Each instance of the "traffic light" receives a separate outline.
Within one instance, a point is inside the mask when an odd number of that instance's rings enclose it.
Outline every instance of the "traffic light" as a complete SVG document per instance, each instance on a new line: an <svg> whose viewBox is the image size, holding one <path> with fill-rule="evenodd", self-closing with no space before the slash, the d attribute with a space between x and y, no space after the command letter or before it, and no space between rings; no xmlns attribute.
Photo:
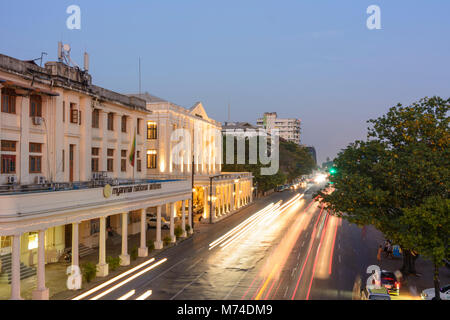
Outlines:
<svg viewBox="0 0 450 320"><path fill-rule="evenodd" d="M337 173L337 169L334 167L330 168L329 171L330 175L335 175Z"/></svg>

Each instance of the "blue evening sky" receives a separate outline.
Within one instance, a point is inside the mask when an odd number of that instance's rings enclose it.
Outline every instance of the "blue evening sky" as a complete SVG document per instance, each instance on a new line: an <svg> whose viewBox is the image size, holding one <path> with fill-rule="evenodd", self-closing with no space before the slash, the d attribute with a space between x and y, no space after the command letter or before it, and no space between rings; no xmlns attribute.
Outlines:
<svg viewBox="0 0 450 320"><path fill-rule="evenodd" d="M365 137L367 125L365 121L385 113L389 107L399 102L407 104L426 96L439 95L448 99L450 90L450 0L410 0L369 1L363 0L290 0L269 1L263 0L163 0L129 1L95 0L24 1L16 0L3 3L0 13L0 53L23 59L37 59L43 50L48 53L46 60L56 60L58 40L72 45L72 58L82 66L82 54L86 49L91 56L90 70L95 84L123 93L138 92L138 57L142 62L142 90L190 108L196 101L202 101L210 117L223 122L228 118L227 104L231 103L231 120L253 122L266 111L276 111L280 117L296 117L302 119L302 142L316 147L320 163L328 156L333 157L350 142ZM66 29L66 8L73 3L81 7L81 30ZM366 29L367 7L373 4L380 5L382 30L370 30Z"/></svg>

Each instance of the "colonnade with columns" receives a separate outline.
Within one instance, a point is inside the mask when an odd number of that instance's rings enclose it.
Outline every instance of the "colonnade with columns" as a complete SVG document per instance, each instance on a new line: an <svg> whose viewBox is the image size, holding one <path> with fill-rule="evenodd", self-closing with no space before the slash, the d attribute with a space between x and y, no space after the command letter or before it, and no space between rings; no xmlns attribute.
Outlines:
<svg viewBox="0 0 450 320"><path fill-rule="evenodd" d="M229 180L213 182L212 184L202 186L203 192L203 217L202 221L214 223L229 214L249 204L253 201L253 192L252 181L251 179L245 180L235 179L237 180Z"/></svg>
<svg viewBox="0 0 450 320"><path fill-rule="evenodd" d="M32 300L49 300L49 290L46 286L45 273L45 229L38 230L37 267L37 284L36 288L32 293ZM20 265L21 263L21 233L11 235L12 239L11 258L11 300L22 300L21 295ZM177 202L181 202L181 227L182 231L181 238L193 233L191 224L192 218L192 200L189 198L178 201L167 203L171 209L169 212L170 218L170 234L171 242L176 242L175 229L175 207ZM106 247L107 229L106 220L109 215L99 217L100 226L99 233L97 273L98 278L108 276L109 270L106 260ZM120 213L122 226L121 236L122 240L121 244L120 265L125 266L130 265L130 257L128 249L128 218L129 212ZM140 244L138 250L138 257L148 257L147 238L147 215L146 208L142 208L138 210L140 214ZM79 226L82 221L74 221L72 224L72 259L71 263L72 267L79 267ZM161 224L162 206L165 204L156 205L156 235L154 243L155 249L163 249L163 242L161 236ZM191 226L187 231L186 225Z"/></svg>

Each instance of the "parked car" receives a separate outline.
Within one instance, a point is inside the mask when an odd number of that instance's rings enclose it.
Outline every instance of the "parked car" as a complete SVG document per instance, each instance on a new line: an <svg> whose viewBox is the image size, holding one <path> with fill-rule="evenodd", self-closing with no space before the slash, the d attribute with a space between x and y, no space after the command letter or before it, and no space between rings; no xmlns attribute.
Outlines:
<svg viewBox="0 0 450 320"><path fill-rule="evenodd" d="M148 228L156 228L157 222L157 217L153 216L149 216L151 217L147 217L147 222ZM161 218L161 228L164 229L169 229L170 227L170 223L166 221L162 216Z"/></svg>
<svg viewBox="0 0 450 320"><path fill-rule="evenodd" d="M421 298L424 300L435 300L435 288L429 288L424 290L423 290L421 294ZM450 284L447 284L440 289L440 296L441 300L450 300Z"/></svg>
<svg viewBox="0 0 450 320"><path fill-rule="evenodd" d="M364 288L361 292L361 300L391 300L391 298L386 288L382 287L384 288L376 289L372 289Z"/></svg>
<svg viewBox="0 0 450 320"><path fill-rule="evenodd" d="M400 293L400 283L398 282L394 273L389 271L383 270L381 272L381 286L385 287L387 290L389 294L398 296Z"/></svg>

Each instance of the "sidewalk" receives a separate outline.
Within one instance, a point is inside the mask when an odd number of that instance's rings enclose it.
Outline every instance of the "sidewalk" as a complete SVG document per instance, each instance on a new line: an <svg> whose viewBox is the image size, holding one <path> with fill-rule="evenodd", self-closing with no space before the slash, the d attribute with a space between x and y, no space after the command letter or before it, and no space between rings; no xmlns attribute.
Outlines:
<svg viewBox="0 0 450 320"><path fill-rule="evenodd" d="M188 234L187 238L183 238L177 239L177 243L166 246L162 249L149 252L148 257L131 260L129 266L121 266L112 272L110 269L107 277L97 277L88 284L83 279L82 289L75 291L68 290L66 284L67 278L66 271L70 264L63 262L45 264L46 287L50 289L50 300L60 300L69 299L77 296L83 292L100 284L140 264L157 255L167 249L193 236ZM21 280L21 297L28 300L32 298L32 291L36 288L37 282L37 275ZM121 241L109 241L112 239L107 239L106 244L106 256L117 257L121 254ZM80 266L87 262L91 262L97 265L99 257L98 248L93 248L94 252L84 257L80 258ZM140 234L128 235L128 255L133 248L138 248L140 244ZM6 300L10 298L10 285L4 284L0 284L0 300ZM194 217L194 234L199 232L199 227L206 225L197 220L202 215L197 213ZM152 228L147 231L146 237L147 241L156 239L156 229ZM238 213L245 209L250 207L259 200L266 198L260 197L250 204L225 217L221 221ZM161 240L170 234L169 230L161 229Z"/></svg>
<svg viewBox="0 0 450 320"><path fill-rule="evenodd" d="M67 278L66 271L70 264L63 262L45 264L46 285L50 291L50 300L57 300L66 299L78 295L82 292L99 284L143 262L176 244L172 244L160 250L154 250L149 253L148 257L135 259L131 261L129 266L119 267L113 271L110 270L108 277L96 278L89 284L83 281L82 290L74 291L67 290L66 282ZM21 296L25 299L31 299L32 291L36 288L37 280L37 275L21 280ZM106 256L118 257L121 253L121 242L114 243L108 239L106 243ZM84 257L80 258L80 265L89 262L97 264L99 257L98 248L93 248L94 252ZM140 233L128 236L128 248L129 254L134 247L138 248L140 244ZM6 300L10 298L10 285L4 284L0 284L0 300ZM148 229L146 236L147 241L156 239L156 229ZM169 230L162 229L161 232L162 239L170 234ZM189 237L177 239L177 243L189 238Z"/></svg>
<svg viewBox="0 0 450 320"><path fill-rule="evenodd" d="M404 277L400 287L400 295L398 298L394 296L391 298L394 300L401 299L399 300L408 299L420 299L421 292L425 289L434 287L433 275L434 269L432 262L420 256L416 261L416 271L420 276L411 275ZM403 262L401 257L386 258L383 251L380 268L386 270L394 272L402 267ZM382 245L384 241L384 238L381 232L372 227L368 229L367 237L377 241L378 245ZM441 287L450 283L450 269L444 266L439 269L440 275L440 281ZM374 257L376 257L377 252L377 248L372 248Z"/></svg>

